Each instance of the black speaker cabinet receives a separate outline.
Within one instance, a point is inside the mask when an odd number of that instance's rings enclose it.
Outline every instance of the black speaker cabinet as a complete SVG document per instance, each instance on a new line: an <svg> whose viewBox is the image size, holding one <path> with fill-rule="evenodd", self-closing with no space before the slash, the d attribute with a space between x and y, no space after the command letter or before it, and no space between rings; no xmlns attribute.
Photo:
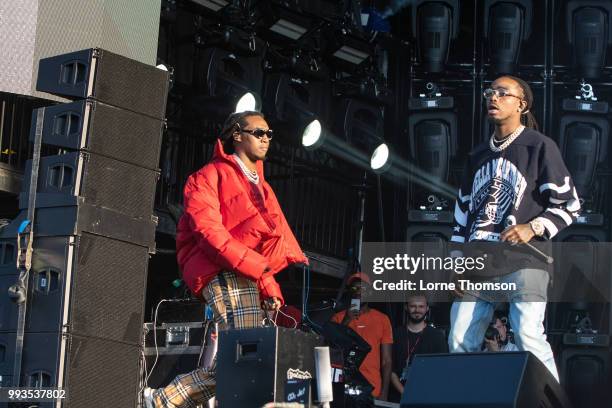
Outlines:
<svg viewBox="0 0 612 408"><path fill-rule="evenodd" d="M42 143L73 150L82 150L151 169L158 169L159 159L164 121L90 99L45 107L42 132L43 136ZM31 126L30 141L34 141L35 126ZM33 111L32 122L34 124L37 116L38 109Z"/></svg>
<svg viewBox="0 0 612 408"><path fill-rule="evenodd" d="M155 253L155 221L151 219L132 218L118 212L85 204L80 199L78 205L67 207L50 207L37 209L34 223L35 233L35 238L60 236L79 235L86 233L98 235L148 248L150 253ZM27 218L27 212L24 210L7 226L0 233L0 244L6 253L7 262L0 264L0 275L5 270L14 270L16 263L9 261L10 257L14 258L17 250L16 243L17 230L20 223Z"/></svg>
<svg viewBox="0 0 612 408"><path fill-rule="evenodd" d="M169 84L169 76L168 72L146 64L97 48L93 48L52 57L40 59L36 89L40 91L77 99L92 97L97 100L124 109L140 113L159 119L163 119L165 114L166 100Z"/></svg>
<svg viewBox="0 0 612 408"><path fill-rule="evenodd" d="M110 209L132 217L150 218L153 213L153 209L158 172L138 166L96 154L83 152L73 152L65 154L41 157L38 179L36 203L37 208L76 205L81 198L84 203ZM31 161L27 161L23 191L20 196L20 210L28 207L31 167Z"/></svg>
<svg viewBox="0 0 612 408"><path fill-rule="evenodd" d="M442 407L465 408L532 408L536 407L559 408L570 408L571 404L560 385L541 362L530 352L503 352L501 353L467 353L420 355L415 356L409 372L401 402L401 408L429 408Z"/></svg>
<svg viewBox="0 0 612 408"><path fill-rule="evenodd" d="M140 347L136 345L94 337L76 335L72 333L38 333L26 332L22 360L22 374L21 387L62 387L68 390L68 398L59 406L75 408L82 407L101 408L111 406L136 408L139 391L139 371ZM0 374L3 386L16 386L12 382L15 336L15 332L0 334L0 353L4 352L4 359L0 363ZM55 403L39 403L32 406L47 408L55 407ZM16 406L0 402L0 408Z"/></svg>
<svg viewBox="0 0 612 408"><path fill-rule="evenodd" d="M323 346L323 341L319 336L293 329L272 327L241 330L220 331L219 346L217 358L217 399L222 407L233 408L260 407L269 402L284 402L284 387L289 369L297 369L309 372L315 379L314 347Z"/></svg>
<svg viewBox="0 0 612 408"><path fill-rule="evenodd" d="M17 281L18 276L14 261L9 268L4 268L0 269L0 332L13 331L15 330L18 311L16 303L12 302L8 296L8 288ZM0 241L0 245L4 244L4 242Z"/></svg>
<svg viewBox="0 0 612 408"><path fill-rule="evenodd" d="M91 234L85 233L80 236L56 237L39 237L34 240L35 250L33 258L33 266L30 272L28 305L25 330L29 332L59 332L64 325L69 325L71 332L85 336L101 337L139 345L143 316L146 270L149 257L148 248ZM11 303L0 302L6 309L7 319L2 325L2 331L16 331L16 307ZM16 275L0 275L1 286L14 284Z"/></svg>
<svg viewBox="0 0 612 408"><path fill-rule="evenodd" d="M610 390L608 382L611 376L612 362L612 353L609 347L586 347L570 347L563 350L560 357L560 372L561 380L565 386L569 397L573 403L575 408L602 407L610 404Z"/></svg>
<svg viewBox="0 0 612 408"><path fill-rule="evenodd" d="M0 335L0 387L9 387L13 385L13 375L15 347L15 333L13 332L8 333L2 332ZM1 402L0 407L3 407ZM4 302L5 298L1 300ZM6 300L10 302L7 298Z"/></svg>

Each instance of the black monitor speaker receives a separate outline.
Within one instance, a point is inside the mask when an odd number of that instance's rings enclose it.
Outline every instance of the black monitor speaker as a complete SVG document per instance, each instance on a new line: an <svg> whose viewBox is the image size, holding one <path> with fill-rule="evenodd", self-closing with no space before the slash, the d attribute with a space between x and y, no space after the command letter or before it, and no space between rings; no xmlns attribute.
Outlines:
<svg viewBox="0 0 612 408"><path fill-rule="evenodd" d="M530 352L505 352L503 353L468 353L416 355L410 369L400 404L401 408L434 408L438 407L469 408L531 408L536 407L559 408L570 408L571 405L561 386L542 363Z"/></svg>

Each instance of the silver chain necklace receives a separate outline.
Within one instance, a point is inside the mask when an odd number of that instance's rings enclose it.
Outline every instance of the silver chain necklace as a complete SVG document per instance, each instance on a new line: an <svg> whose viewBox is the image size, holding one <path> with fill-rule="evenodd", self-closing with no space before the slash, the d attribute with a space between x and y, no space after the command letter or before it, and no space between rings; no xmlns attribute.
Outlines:
<svg viewBox="0 0 612 408"><path fill-rule="evenodd" d="M505 141L499 146L495 146L495 135L494 132L491 136L489 145L490 149L494 152L500 152L507 148L522 132L525 128L525 126L521 125L510 134L510 135L503 139L501 139Z"/></svg>
<svg viewBox="0 0 612 408"><path fill-rule="evenodd" d="M247 168L247 167L239 157L235 154L233 154L233 156L235 160L248 180L254 184L258 184L259 180L259 176L256 169L252 171Z"/></svg>

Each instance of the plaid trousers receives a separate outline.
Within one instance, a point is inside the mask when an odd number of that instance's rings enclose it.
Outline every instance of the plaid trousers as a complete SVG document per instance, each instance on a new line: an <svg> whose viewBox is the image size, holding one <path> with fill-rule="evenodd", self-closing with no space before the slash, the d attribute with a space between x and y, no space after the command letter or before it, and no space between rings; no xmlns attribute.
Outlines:
<svg viewBox="0 0 612 408"><path fill-rule="evenodd" d="M263 315L260 303L259 293L255 282L229 271L223 271L214 278L202 291L203 297L213 310L215 323L219 323L219 329L242 329L260 327L262 323ZM168 386L155 391L154 396L155 406L159 408L196 408L198 404L205 403L215 395L216 381L215 377L216 365L216 355L212 365L209 369L199 368L189 373L177 376Z"/></svg>

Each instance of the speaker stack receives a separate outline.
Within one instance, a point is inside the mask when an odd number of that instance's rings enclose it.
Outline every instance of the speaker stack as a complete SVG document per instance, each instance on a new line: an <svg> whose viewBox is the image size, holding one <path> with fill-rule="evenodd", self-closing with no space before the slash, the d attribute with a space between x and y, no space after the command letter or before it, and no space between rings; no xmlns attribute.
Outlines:
<svg viewBox="0 0 612 408"><path fill-rule="evenodd" d="M20 201L21 212L15 220L0 231L0 386L41 387L62 387L67 390L68 399L57 406L81 407L136 406L139 388L139 363L147 269L150 254L154 252L156 219L152 216L169 79L166 71L99 49L89 49L40 60L37 90L69 98L75 102L42 108L33 112L31 139L42 131L42 143L59 148L60 154L40 157L39 166L27 163ZM17 235L19 227L26 218L32 193L36 194L34 211L32 264L28 278L24 335L20 378L13 378L18 317L18 306L6 296L7 288L17 281ZM38 168L36 188L31 188L32 168ZM41 408L53 403L40 403Z"/></svg>

